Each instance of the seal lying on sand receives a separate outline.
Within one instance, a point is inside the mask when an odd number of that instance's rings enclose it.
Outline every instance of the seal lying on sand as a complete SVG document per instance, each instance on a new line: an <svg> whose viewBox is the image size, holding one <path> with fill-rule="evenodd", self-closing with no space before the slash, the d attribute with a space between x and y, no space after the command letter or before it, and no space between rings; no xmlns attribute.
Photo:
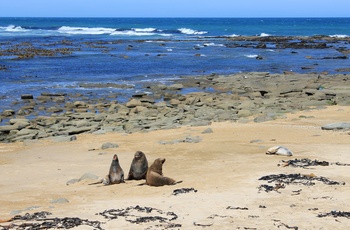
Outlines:
<svg viewBox="0 0 350 230"><path fill-rule="evenodd" d="M179 181L177 183L174 179L167 177L163 176L162 169L162 165L164 164L165 160L164 158L159 158L154 161L154 162L149 168L147 172L146 179L146 184L152 186L175 185L174 184L180 183L183 181Z"/></svg>
<svg viewBox="0 0 350 230"><path fill-rule="evenodd" d="M137 151L134 155L134 157L131 164L127 180L137 180L146 179L147 172L148 168L148 163L147 159L145 155L142 151Z"/></svg>
<svg viewBox="0 0 350 230"><path fill-rule="evenodd" d="M285 147L281 146L275 146L270 148L269 148L266 153L267 154L271 155L275 155L292 156L293 155L292 151Z"/></svg>

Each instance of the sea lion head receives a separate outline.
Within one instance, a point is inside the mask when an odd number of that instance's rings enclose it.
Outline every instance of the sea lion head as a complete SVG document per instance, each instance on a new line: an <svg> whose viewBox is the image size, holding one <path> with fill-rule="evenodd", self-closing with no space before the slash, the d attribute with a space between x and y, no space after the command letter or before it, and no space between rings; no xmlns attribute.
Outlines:
<svg viewBox="0 0 350 230"><path fill-rule="evenodd" d="M162 166L166 160L165 158L159 158L155 160L153 164L152 164L150 168L152 169L150 170L158 173L162 175Z"/></svg>
<svg viewBox="0 0 350 230"><path fill-rule="evenodd" d="M144 157L146 155L141 151L136 151L135 155L134 153L134 157L137 161L138 160Z"/></svg>
<svg viewBox="0 0 350 230"><path fill-rule="evenodd" d="M117 154L116 154L113 156L112 165L116 166L119 165L119 160Z"/></svg>

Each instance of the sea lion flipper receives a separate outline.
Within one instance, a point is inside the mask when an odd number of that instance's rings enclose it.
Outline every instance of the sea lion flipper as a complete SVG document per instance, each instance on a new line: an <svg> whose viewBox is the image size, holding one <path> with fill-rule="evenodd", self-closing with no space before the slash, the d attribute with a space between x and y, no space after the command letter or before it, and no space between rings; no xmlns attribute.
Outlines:
<svg viewBox="0 0 350 230"><path fill-rule="evenodd" d="M99 181L88 184L89 185L94 185L103 183L103 179L100 179Z"/></svg>
<svg viewBox="0 0 350 230"><path fill-rule="evenodd" d="M130 170L128 174L128 176L126 180L133 180L134 179L132 171Z"/></svg>

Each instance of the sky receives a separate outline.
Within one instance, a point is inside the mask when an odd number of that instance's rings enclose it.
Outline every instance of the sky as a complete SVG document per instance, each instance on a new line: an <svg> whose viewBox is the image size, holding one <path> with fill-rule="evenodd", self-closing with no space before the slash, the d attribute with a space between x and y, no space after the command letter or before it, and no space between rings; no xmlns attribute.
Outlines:
<svg viewBox="0 0 350 230"><path fill-rule="evenodd" d="M108 0L1 0L0 9L0 21L2 17L350 17L350 0L209 0Z"/></svg>

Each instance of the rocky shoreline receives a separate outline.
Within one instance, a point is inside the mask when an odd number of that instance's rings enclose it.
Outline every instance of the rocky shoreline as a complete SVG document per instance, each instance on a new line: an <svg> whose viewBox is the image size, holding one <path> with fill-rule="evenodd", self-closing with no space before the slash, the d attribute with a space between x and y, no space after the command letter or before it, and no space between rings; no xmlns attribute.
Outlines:
<svg viewBox="0 0 350 230"><path fill-rule="evenodd" d="M31 95L21 94L21 107L18 111L12 110L5 110L0 112L4 125L0 126L0 142L14 142L37 139L51 138L55 141L71 141L76 139L76 135L82 133L102 134L108 132L123 132L127 133L140 132L162 129L170 129L182 126L199 126L221 121L246 122L250 121L261 122L272 120L294 111L333 105L350 105L350 76L345 74L328 75L324 74L299 74L288 72L281 74L272 74L265 72L257 73L242 73L225 76L213 74L204 76L183 77L169 85L156 83L143 86L144 92L134 94L126 103L103 98L75 97L71 95L61 94L41 93L41 96L35 98ZM44 111L46 115L40 115L40 111ZM114 87L130 87L126 85Z"/></svg>

